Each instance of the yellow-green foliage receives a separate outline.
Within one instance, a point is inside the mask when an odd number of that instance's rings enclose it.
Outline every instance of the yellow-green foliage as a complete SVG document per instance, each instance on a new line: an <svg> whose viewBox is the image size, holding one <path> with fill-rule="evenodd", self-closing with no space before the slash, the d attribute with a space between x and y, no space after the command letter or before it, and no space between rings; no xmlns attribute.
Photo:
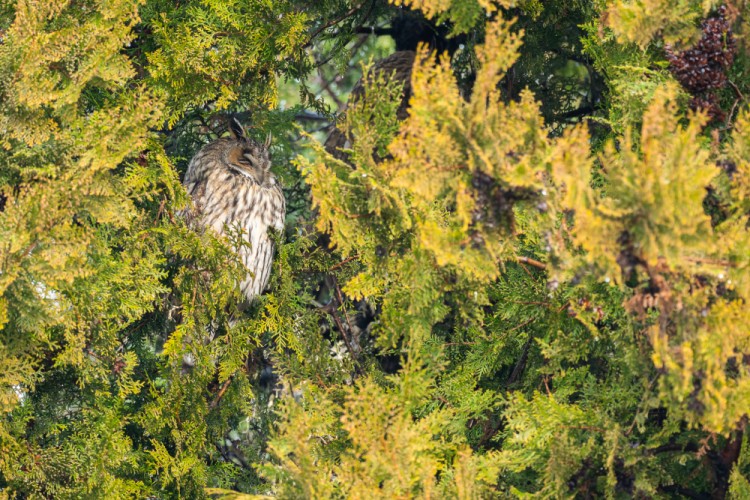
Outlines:
<svg viewBox="0 0 750 500"><path fill-rule="evenodd" d="M657 307L656 320L649 328L658 384L636 377L627 383L657 388L643 397L630 424L597 414L597 400L606 389L599 385L574 405L535 395L535 406L514 395L504 416L515 423L508 435L502 462L507 471L523 475L530 468L546 479L538 493L555 496L566 490L570 477L592 460L607 462L606 491L614 495L618 484L615 455L650 468L657 464L647 453L622 448L635 428L644 429L648 409L663 404L674 420L681 418L711 432L730 434L746 413L745 368L727 375L727 365L738 366L737 353L747 351L741 327L731 330L729 324L744 324L730 312L744 310L742 300L714 302L709 290L696 291L689 283L709 279L745 296L745 261L737 251L746 246L745 216L732 217L716 225L704 209L706 191L724 181L704 132L706 117L681 111L682 94L668 78L649 82L649 71L632 73L632 88L651 86L642 114L614 115L624 135L612 138L594 155L585 126L572 127L556 140L547 136L532 95L522 92L519 102L504 103L496 86L517 56L520 39L501 21L487 26L485 44L476 48L479 67L470 99L462 99L448 60L420 51L413 72L410 114L394 135L389 117L394 90L379 77L371 81L365 98L348 110L346 128L354 139L347 164L318 149L322 162L301 162L320 212L319 227L331 233L332 242L345 256L356 257L364 267L345 287L352 296L383 300L383 330L412 324L410 339L423 339L425 324L400 321L385 312L395 301L413 317L425 310L428 293L445 276L457 276L460 282L443 290L461 290L462 282L474 287L507 271L502 264L516 258L525 241L546 242L552 274L562 279L578 279L586 272L636 291L636 296L624 301L632 312ZM529 189L535 203L546 200L546 210L535 210L532 203L516 202L513 211L518 228L485 226L472 216L480 204L475 174L482 171L510 191ZM592 376L587 370L571 369L553 360L568 356L573 364L585 355L575 343L580 334L571 331L538 341L559 382L557 395L565 394L564 382ZM591 315L591 306L571 306L595 341L610 337L617 354L631 360L639 348L631 344L615 348L614 332L602 330L601 312ZM744 140L736 139L727 153L739 166L730 190L740 201L744 175ZM473 372L457 373L443 382L446 395L465 385ZM653 478L643 477L637 487L652 494L658 490ZM419 293L405 270L422 267ZM356 410L345 406L341 421L349 422ZM745 133L743 114L737 120L737 135ZM438 311L427 324L451 313ZM480 363L471 367L482 374L485 367ZM628 74L625 66L613 78ZM461 297L463 308L472 298ZM510 488L522 497L522 489Z"/></svg>
<svg viewBox="0 0 750 500"><path fill-rule="evenodd" d="M744 359L740 359L750 347L750 336L744 326L748 320L748 307L741 301L728 302L719 301L711 306L702 324L679 326L674 339L654 326L650 334L654 349L653 359L656 366L666 372L667 376L661 380L662 393L672 400L673 408L685 410L685 419L693 425L698 424L714 432L725 433L730 432L747 413L747 402L750 395L750 372Z"/></svg>
<svg viewBox="0 0 750 500"><path fill-rule="evenodd" d="M413 94L410 104L410 116L401 124L396 137L387 149L391 156L381 160L373 156L373 150L383 150L393 136L394 113L380 104L399 90L392 85L383 85L384 75L376 75L366 99L359 101L347 113L346 128L356 139L351 155L357 170L318 149L323 161L313 164L304 160L301 166L312 189L314 205L321 209L318 228L331 231L332 241L346 256L356 253L362 262L373 265L380 260L376 253L390 240L402 247L414 235L414 250L432 255L437 266L453 268L470 280L486 281L499 275L501 260L514 257L513 235L509 226L498 221L473 223L473 214L482 204L472 179L480 172L490 177L505 191L542 189L548 143L538 109L530 94L525 93L520 103L504 104L495 86L515 60L521 37L510 32L511 25L501 20L488 28L485 44L478 48L477 57L481 66L470 102L463 101L448 60L444 56L436 65L431 54L424 48L418 55L412 77ZM381 287L361 276L348 284L348 292L354 296L372 295ZM513 218L510 204L505 216Z"/></svg>
<svg viewBox="0 0 750 500"><path fill-rule="evenodd" d="M4 129L3 173L17 181L18 190L4 190L7 200L0 221L0 237L4 243L0 252L0 325L5 326L6 342L0 350L10 366L16 365L16 383L33 386L34 374L26 356L42 346L63 350L60 361L81 365L90 319L107 318L98 328L116 330L140 317L159 293L164 291L157 261L142 259L143 245L130 235L127 251L114 255L101 231L104 225L116 230L138 224L140 214L132 202L139 189L111 173L130 153L146 148L149 129L157 123L160 107L150 93L141 88L124 89L119 86L134 74L131 63L120 53L121 45L130 38L137 2L110 3L85 16L66 2L47 2L44 7L20 1L14 23L6 30L6 41L0 48L4 76L1 122ZM107 104L93 112L85 109L82 95L101 91L111 91ZM103 315L106 308L113 306L109 294L128 307L118 310L111 320ZM100 303L88 304L84 294L93 294ZM171 174L159 182L175 183L177 179ZM63 328L53 335L52 327ZM80 288L83 282L93 286Z"/></svg>
<svg viewBox="0 0 750 500"><path fill-rule="evenodd" d="M98 87L110 90L120 87L134 75L133 63L121 52L123 46L134 37L132 30L134 23L138 21L138 7L143 1L93 2L88 16L68 2L54 0L41 5L28 1L18 1L14 22L7 31L0 54L5 74L14 76L3 84L2 120L4 148L10 148L9 139L21 140L32 146L41 144L53 136L61 143L69 145L74 136L51 117L58 117L72 123L80 119L80 97L89 84L92 91ZM145 104L149 97L148 93L139 92L131 94ZM88 139L95 129L86 129L79 137ZM132 144L125 142L125 152L130 152ZM131 115L121 117L123 121L135 118ZM135 129L143 133L137 124L131 124Z"/></svg>
<svg viewBox="0 0 750 500"><path fill-rule="evenodd" d="M750 232L748 232L745 216L750 198L750 145L750 113L747 108L739 112L733 132L726 144L724 153L725 159L736 165L737 171L732 177L728 189L732 196L726 201L730 207L730 216L716 229L719 235L718 246L718 254L727 256L723 271L728 280L727 284L730 288L737 289L744 298L750 297L750 254L745 250L750 242Z"/></svg>
<svg viewBox="0 0 750 500"><path fill-rule="evenodd" d="M512 0L458 0L387 0L393 4L399 6L406 6L421 10L427 17L435 18L439 21L450 20L454 26L454 32L458 33L467 31L475 26L489 13L496 12L499 7L509 8L515 5Z"/></svg>
<svg viewBox="0 0 750 500"><path fill-rule="evenodd" d="M667 373L660 383L662 393L675 403L674 411L684 412L687 420L719 433L730 432L746 412L747 393L746 366L734 358L748 349L742 316L748 296L745 258L739 257L738 248L746 248L747 228L738 228L736 220L728 220L714 230L703 206L706 190L719 175L719 169L709 159L711 153L699 136L705 118L693 115L684 126L678 122L674 88L666 87L658 91L645 113L638 147L628 131L616 149L613 143L606 145L599 159L604 183L603 193L591 187L589 174L591 163L574 161L568 157L556 166L557 177L565 186L563 205L575 211L572 239L586 250L586 259L608 276L618 280L621 252L628 251L645 266L649 274L670 273L672 288L661 291L678 295L669 299L680 309L685 305L690 312L663 310L662 315L674 315L675 326L666 326L665 318L651 329L655 365ZM738 300L728 303L721 301L715 303L706 292L682 287L681 280L711 273L741 295ZM741 165L745 154L736 139L730 155ZM700 311L707 318L696 322L687 317ZM736 190L742 190L742 176L737 176ZM742 117L736 134L744 132ZM569 137L581 136L574 132Z"/></svg>
<svg viewBox="0 0 750 500"><path fill-rule="evenodd" d="M697 116L691 117L688 126L680 125L676 114L675 91L667 86L658 92L644 115L639 145L635 144L632 131L628 131L616 147L613 141L608 143L599 159L605 184L604 193L591 187L590 173L593 162L583 150L577 158L567 156L556 164L555 178L565 189L564 207L575 211L575 227L570 231L574 241L586 250L587 259L616 280L619 274L617 260L625 238L633 245L635 254L650 266L655 266L662 259L674 270L695 269L695 261L713 251L711 220L704 212L702 204L706 189L719 172L718 168L708 161L709 153L700 143L699 136L704 119ZM569 140L585 140L587 136L579 131L570 133Z"/></svg>
<svg viewBox="0 0 750 500"><path fill-rule="evenodd" d="M0 498L200 498L209 495L294 498L672 497L747 496L750 458L745 429L750 403L750 344L747 327L750 292L750 119L746 59L739 56L726 75L731 85L716 92L720 121L687 109L692 97L673 80L661 46L694 40L698 23L718 5L711 1L492 2L483 0L391 1L147 0L0 2ZM242 311L236 283L246 272L231 249L242 237L236 230L224 239L187 228L179 214L188 201L178 178L200 145L222 134L227 110L241 112L255 138L274 130L273 169L284 180L289 214L286 232L279 236L269 291ZM327 120L321 94L343 102L356 75L323 82L353 57L367 60L374 36L405 19L403 6L422 11L430 40L453 51L453 58L421 44L413 67L408 118L397 120L402 87L364 65L364 91L338 124L350 140L342 154L330 155L314 137ZM746 31L747 7L730 1L728 16L739 35ZM286 95L299 91L300 107L274 109L281 85Z"/></svg>
<svg viewBox="0 0 750 500"><path fill-rule="evenodd" d="M361 380L356 387L345 390L343 407L339 408L327 395L313 391L305 392L300 403L289 398L282 408L283 419L289 423L270 444L271 450L282 460L278 467L268 467L265 472L269 477L281 480L279 493L282 497L329 498L335 497L354 498L388 497L393 498L431 497L468 499L483 498L497 479L497 458L495 452L476 456L461 439L448 433L450 422L456 418L456 409L447 407L421 416L414 415L434 391L434 380L427 369L419 366L419 356L415 355L398 376L390 379L384 386L371 379ZM331 455L330 450L344 446L341 454Z"/></svg>
<svg viewBox="0 0 750 500"><path fill-rule="evenodd" d="M0 79L2 140L0 190L4 204L0 218L0 356L0 408L5 422L0 433L0 469L4 483L26 484L30 491L59 498L143 496L149 487L119 474L141 461L124 429L133 419L127 409L147 386L142 373L133 373L144 360L125 348L127 329L152 313L171 288L166 284L168 254L201 255L204 269L214 269L212 301L237 302L234 285L241 266L226 266L233 259L225 246L209 235L199 237L174 224L165 224L187 200L173 165L151 132L160 122L164 104L152 89L137 81L133 61L122 52L133 39L141 2L88 2L86 9L70 2L18 2L12 22L2 34ZM207 313L203 306L195 314L186 306L181 338L206 335ZM186 265L175 282L175 291L184 286L193 298L206 288L194 279L200 272ZM18 424L25 422L38 403L40 411L34 431L19 432ZM30 401L33 393L50 385L60 385L48 399ZM41 365L58 368L54 374L40 375ZM167 351L179 360L185 345ZM247 352L247 340L239 352Z"/></svg>
<svg viewBox="0 0 750 500"><path fill-rule="evenodd" d="M227 108L240 98L254 105L275 105L276 91L273 75L274 67L285 58L298 59L304 56L299 47L306 39L306 27L311 20L309 13L292 8L293 2L274 2L273 6L268 1L226 2L197 2L187 7L163 5L165 10L154 14L154 28L159 47L148 55L150 75L155 85L164 95L175 113L170 117L173 124L184 110L213 101L218 109ZM239 86L247 81L249 86Z"/></svg>
<svg viewBox="0 0 750 500"><path fill-rule="evenodd" d="M664 41L668 43L685 43L696 39L698 33L696 23L699 19L720 3L716 0L617 0L610 3L606 12L606 21L620 40L635 43L644 49L658 34L662 36Z"/></svg>
<svg viewBox="0 0 750 500"><path fill-rule="evenodd" d="M394 157L383 166L391 178L391 184L405 192L412 205L412 215L419 244L433 254L438 265L455 267L478 281L497 277L499 261L514 254L509 242L509 229L496 221L473 224L473 215L481 201L472 182L478 171L489 175L505 189L541 188L546 140L536 104L530 94L524 94L520 103L503 104L497 89L498 82L515 60L521 42L519 36L511 33L509 24L499 22L488 27L485 43L476 50L480 67L469 103L463 100L451 71L449 59L443 57L437 65L430 62L430 55L425 51L418 54L412 78L414 94L411 100L411 112L389 150ZM484 244L476 245L471 241L480 237Z"/></svg>

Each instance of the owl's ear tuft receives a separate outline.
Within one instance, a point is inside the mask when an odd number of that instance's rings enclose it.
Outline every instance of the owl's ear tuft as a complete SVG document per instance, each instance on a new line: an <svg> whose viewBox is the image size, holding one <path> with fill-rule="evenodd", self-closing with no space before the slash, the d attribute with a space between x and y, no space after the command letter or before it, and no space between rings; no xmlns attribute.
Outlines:
<svg viewBox="0 0 750 500"><path fill-rule="evenodd" d="M245 139L246 135L245 131L243 127L237 118L232 117L229 122L229 126L230 132L234 138L239 140L241 139Z"/></svg>
<svg viewBox="0 0 750 500"><path fill-rule="evenodd" d="M267 150L270 147L272 139L272 134L273 133L269 132L266 138L264 145Z"/></svg>

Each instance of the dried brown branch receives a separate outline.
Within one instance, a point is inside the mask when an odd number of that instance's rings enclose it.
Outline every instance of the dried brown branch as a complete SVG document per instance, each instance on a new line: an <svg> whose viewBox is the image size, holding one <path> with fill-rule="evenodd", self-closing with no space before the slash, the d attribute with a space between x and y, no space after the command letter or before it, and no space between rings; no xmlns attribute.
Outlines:
<svg viewBox="0 0 750 500"><path fill-rule="evenodd" d="M226 392L234 377L233 374L223 383L220 389L212 401L209 406L209 410L212 410L216 408Z"/></svg>
<svg viewBox="0 0 750 500"><path fill-rule="evenodd" d="M155 226L161 217L163 213L165 207L166 201L166 197L163 197L160 204L159 208L152 224L152 226Z"/></svg>
<svg viewBox="0 0 750 500"><path fill-rule="evenodd" d="M728 267L736 267L736 264L726 260L706 258L690 257L686 257L686 260L693 263L719 266Z"/></svg>
<svg viewBox="0 0 750 500"><path fill-rule="evenodd" d="M518 258L517 256L517 262L530 265L539 269L546 269L546 264L543 263L535 259L523 256L519 256Z"/></svg>
<svg viewBox="0 0 750 500"><path fill-rule="evenodd" d="M329 269L329 272L337 269L350 262L354 260L359 259L360 256L361 255L357 254L347 258L341 262L333 266Z"/></svg>

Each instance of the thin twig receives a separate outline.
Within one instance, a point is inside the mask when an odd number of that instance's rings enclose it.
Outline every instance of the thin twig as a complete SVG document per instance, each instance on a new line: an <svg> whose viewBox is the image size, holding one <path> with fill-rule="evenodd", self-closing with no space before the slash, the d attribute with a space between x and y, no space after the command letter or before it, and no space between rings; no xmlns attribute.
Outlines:
<svg viewBox="0 0 750 500"><path fill-rule="evenodd" d="M347 331L338 314L338 307L335 302L339 302L343 306L341 298L341 294L334 277L332 277L339 298L331 301L331 303L321 308L321 309L329 314L333 319L352 358L354 362L355 369L358 374L362 375L363 372L360 366L358 352L355 350ZM348 314L346 317L351 332L351 323L349 323Z"/></svg>
<svg viewBox="0 0 750 500"><path fill-rule="evenodd" d="M331 267L329 270L329 272L333 271L354 260L359 259L360 255L356 254Z"/></svg>
<svg viewBox="0 0 750 500"><path fill-rule="evenodd" d="M166 201L166 197L163 197L158 210L155 218L151 226L155 226L161 217L165 207Z"/></svg>
<svg viewBox="0 0 750 500"><path fill-rule="evenodd" d="M359 35L359 39L352 47L349 52L350 54L350 60L368 39L369 37L366 35ZM315 68L319 68L326 64L334 58L337 52L333 49L324 59L320 60L316 60ZM351 68L351 65L348 66Z"/></svg>
<svg viewBox="0 0 750 500"><path fill-rule="evenodd" d="M337 92L334 92L330 87L333 82L326 79L323 76L322 70L318 67L318 80L321 85L321 90L327 93L329 97L333 100L339 110L343 108L344 104L339 97Z"/></svg>
<svg viewBox="0 0 750 500"><path fill-rule="evenodd" d="M350 51L350 59L354 56L364 43L368 40L369 36L367 35L360 35L359 41L354 45ZM376 0L372 0L369 8L366 14L362 18L362 20L358 26L354 28L353 32L357 33L359 29L369 17L374 7ZM336 55L336 51L332 50L327 57L320 61L316 61L316 67L319 68L324 65L328 63Z"/></svg>
<svg viewBox="0 0 750 500"><path fill-rule="evenodd" d="M736 267L736 264L726 260L705 258L691 257L687 257L686 260L693 263L702 264L713 265L727 267Z"/></svg>
<svg viewBox="0 0 750 500"><path fill-rule="evenodd" d="M35 241L30 245L23 251L23 257L28 257L39 244L39 240Z"/></svg>
<svg viewBox="0 0 750 500"><path fill-rule="evenodd" d="M109 362L109 359L101 357L101 356L95 353L92 349L86 347L85 352L99 361L107 363Z"/></svg>
<svg viewBox="0 0 750 500"><path fill-rule="evenodd" d="M728 82L733 89L738 98L744 101L745 99L744 95L743 94L739 89L735 83L730 80L728 80Z"/></svg>
<svg viewBox="0 0 750 500"><path fill-rule="evenodd" d="M338 17L333 19L316 30L312 34L307 42L303 45L303 49L309 47L317 36L325 30L335 25L354 14L358 10L361 8L364 2L361 3L350 9L345 13Z"/></svg>
<svg viewBox="0 0 750 500"><path fill-rule="evenodd" d="M545 375L542 379L548 396L552 396L548 383L549 377L549 375Z"/></svg>
<svg viewBox="0 0 750 500"><path fill-rule="evenodd" d="M449 407L453 407L453 405L444 397L442 395L436 394L436 399L437 399L444 404Z"/></svg>
<svg viewBox="0 0 750 500"><path fill-rule="evenodd" d="M520 377L522 373L525 368L531 343L532 343L533 337L531 334L525 343L523 347L523 351L510 376L506 385L510 385L516 382Z"/></svg>
<svg viewBox="0 0 750 500"><path fill-rule="evenodd" d="M543 263L535 259L523 256L520 256L516 258L519 263L524 263L540 269L546 269L546 264Z"/></svg>
<svg viewBox="0 0 750 500"><path fill-rule="evenodd" d="M735 83L728 79L729 86L730 85L736 94L736 98L729 113L725 122L724 129L729 129L733 117L736 109L738 105L741 101L745 101L745 97Z"/></svg>
<svg viewBox="0 0 750 500"><path fill-rule="evenodd" d="M225 381L217 394L209 406L209 410L215 409L224 395L232 381L235 376L232 375Z"/></svg>
<svg viewBox="0 0 750 500"><path fill-rule="evenodd" d="M723 128L724 130L729 129L731 128L730 124L734 115L736 109L740 101L739 97L735 99L731 109L730 110L725 121L725 124Z"/></svg>
<svg viewBox="0 0 750 500"><path fill-rule="evenodd" d="M333 280L337 294L338 301L344 311L344 315L348 326L349 326L349 332L353 334L353 328L344 304L342 293L339 286L337 279L333 276Z"/></svg>
<svg viewBox="0 0 750 500"><path fill-rule="evenodd" d="M325 311L330 314L334 321L341 334L345 344L354 362L355 369L358 374L362 375L361 367L359 365L358 358L356 353L353 348L352 344L343 325L336 309L337 308L332 308Z"/></svg>
<svg viewBox="0 0 750 500"><path fill-rule="evenodd" d="M351 214L341 209L340 209L334 205L331 205L330 208L334 211L338 213L340 213L350 218L355 219L370 216L370 214L369 213L363 214Z"/></svg>
<svg viewBox="0 0 750 500"><path fill-rule="evenodd" d="M531 278L533 278L533 276L527 267L521 262L519 262L519 264L526 274Z"/></svg>
<svg viewBox="0 0 750 500"><path fill-rule="evenodd" d="M514 327L508 331L509 333L520 329L526 326L532 322L533 322L535 318L531 318Z"/></svg>

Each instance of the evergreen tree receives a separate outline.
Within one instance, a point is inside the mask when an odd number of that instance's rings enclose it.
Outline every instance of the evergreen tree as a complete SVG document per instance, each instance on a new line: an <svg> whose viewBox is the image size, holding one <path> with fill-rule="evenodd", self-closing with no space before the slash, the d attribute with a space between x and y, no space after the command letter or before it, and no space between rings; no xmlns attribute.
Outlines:
<svg viewBox="0 0 750 500"><path fill-rule="evenodd" d="M750 452L746 428L750 411L750 124L747 25L750 7L738 0L552 0L275 0L48 0L3 0L0 11L0 498L491 498L495 497L750 498ZM190 229L179 213L190 202L180 182L191 156L204 144L225 134L229 115L250 124L249 134L261 140L273 132L273 170L283 183L288 207L285 234L279 235L269 291L244 311L238 283L247 272L233 251L239 234L224 238ZM415 50L407 118L399 113L404 83L372 65L396 50ZM349 140L340 151L325 150L323 139L336 127Z"/></svg>

